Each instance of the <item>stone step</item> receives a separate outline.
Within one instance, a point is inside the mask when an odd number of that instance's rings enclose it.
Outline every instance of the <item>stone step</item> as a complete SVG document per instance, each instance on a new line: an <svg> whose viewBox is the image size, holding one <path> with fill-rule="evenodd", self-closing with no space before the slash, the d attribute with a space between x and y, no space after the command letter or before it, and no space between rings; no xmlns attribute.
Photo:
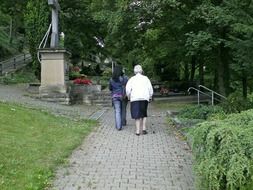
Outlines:
<svg viewBox="0 0 253 190"><path fill-rule="evenodd" d="M182 96L178 96L162 97L154 97L154 101L158 101L175 102L180 102L193 103L197 103L198 99L197 95L186 95ZM205 103L211 103L211 98L206 96L200 96L200 102Z"/></svg>

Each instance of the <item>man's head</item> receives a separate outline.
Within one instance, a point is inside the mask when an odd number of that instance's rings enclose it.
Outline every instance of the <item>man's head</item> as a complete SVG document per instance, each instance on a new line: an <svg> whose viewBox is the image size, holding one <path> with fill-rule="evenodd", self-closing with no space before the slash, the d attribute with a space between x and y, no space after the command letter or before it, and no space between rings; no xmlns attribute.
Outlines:
<svg viewBox="0 0 253 190"><path fill-rule="evenodd" d="M140 73L141 75L143 72L141 65L136 65L134 68L134 74Z"/></svg>

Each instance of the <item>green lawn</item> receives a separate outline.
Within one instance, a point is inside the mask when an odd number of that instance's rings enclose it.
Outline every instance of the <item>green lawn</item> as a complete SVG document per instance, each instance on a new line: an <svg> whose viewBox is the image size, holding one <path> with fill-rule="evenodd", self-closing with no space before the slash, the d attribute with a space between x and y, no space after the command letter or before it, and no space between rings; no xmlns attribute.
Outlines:
<svg viewBox="0 0 253 190"><path fill-rule="evenodd" d="M96 124L96 122L87 120L77 121L73 121L66 118L54 116L48 113L30 109L15 105L0 103L0 183L0 190L33 190L42 189L48 185L51 177L53 177L56 166L63 163L75 147L77 147Z"/></svg>
<svg viewBox="0 0 253 190"><path fill-rule="evenodd" d="M169 110L178 111L186 107L187 106L191 105L193 104L182 102L170 102L155 100L156 101L152 102L157 108L164 110Z"/></svg>

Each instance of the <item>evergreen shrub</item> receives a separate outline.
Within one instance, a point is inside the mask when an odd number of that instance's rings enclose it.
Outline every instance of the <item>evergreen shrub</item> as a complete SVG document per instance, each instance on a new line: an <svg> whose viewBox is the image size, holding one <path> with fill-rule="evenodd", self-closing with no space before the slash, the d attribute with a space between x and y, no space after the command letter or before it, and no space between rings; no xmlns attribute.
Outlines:
<svg viewBox="0 0 253 190"><path fill-rule="evenodd" d="M251 190L253 183L253 158L253 143L252 139L253 133L253 110L249 110L238 114L232 114L227 116L220 120L208 121L199 124L190 130L189 134L191 138L193 152L196 164L195 170L199 179L198 183L199 189L220 190Z"/></svg>
<svg viewBox="0 0 253 190"><path fill-rule="evenodd" d="M226 101L221 104L221 105L226 113L240 113L242 111L247 110L253 108L253 103L250 99L242 97L241 93L239 92L233 92L235 93L231 93Z"/></svg>
<svg viewBox="0 0 253 190"><path fill-rule="evenodd" d="M0 84L1 83L8 85L12 84L27 83L35 82L39 81L37 80L33 70L31 69L30 69L25 68L15 73L10 73L7 75L2 77Z"/></svg>
<svg viewBox="0 0 253 190"><path fill-rule="evenodd" d="M224 112L223 111L222 107L218 106L214 106L200 105L191 105L193 106L188 106L181 110L180 111L178 115L178 117L182 118L197 119L201 119L205 120L209 117L214 114L220 113Z"/></svg>

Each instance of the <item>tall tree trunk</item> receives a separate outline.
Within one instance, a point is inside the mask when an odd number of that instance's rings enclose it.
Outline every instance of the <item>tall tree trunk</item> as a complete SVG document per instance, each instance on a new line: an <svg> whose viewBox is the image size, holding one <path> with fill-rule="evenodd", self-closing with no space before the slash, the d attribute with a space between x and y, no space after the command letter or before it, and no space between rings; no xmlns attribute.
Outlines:
<svg viewBox="0 0 253 190"><path fill-rule="evenodd" d="M222 55L221 47L218 48L217 65L217 78L218 84L217 82L218 86L218 92L223 95L226 95L225 85L224 78L224 72L225 72L223 63L221 59Z"/></svg>
<svg viewBox="0 0 253 190"><path fill-rule="evenodd" d="M247 74L246 76L245 72L243 72L242 81L243 95L244 98L247 98Z"/></svg>
<svg viewBox="0 0 253 190"><path fill-rule="evenodd" d="M185 62L184 67L184 80L188 82L189 80L189 67L188 62Z"/></svg>
<svg viewBox="0 0 253 190"><path fill-rule="evenodd" d="M11 17L10 22L9 35L9 43L12 44L13 38L13 17Z"/></svg>
<svg viewBox="0 0 253 190"><path fill-rule="evenodd" d="M196 66L196 56L192 56L191 59L191 70L190 81L193 82L195 74Z"/></svg>
<svg viewBox="0 0 253 190"><path fill-rule="evenodd" d="M213 87L212 87L214 91L218 91L218 71L216 66L214 69L214 76L213 83Z"/></svg>
<svg viewBox="0 0 253 190"><path fill-rule="evenodd" d="M218 89L219 93L220 93L225 96L229 94L230 90L230 82L229 61L229 57L228 55L229 49L225 47L224 46L223 42L219 47L218 50L218 54L217 58L218 58L217 62L218 64L217 68L218 84Z"/></svg>
<svg viewBox="0 0 253 190"><path fill-rule="evenodd" d="M229 60L230 56L229 55L229 49L222 44L221 49L221 59L223 66L224 70L223 77L224 82L225 94L223 95L228 95L230 92L230 75Z"/></svg>
<svg viewBox="0 0 253 190"><path fill-rule="evenodd" d="M225 45L224 43L221 43L218 48L218 71L218 89L221 94L225 96L229 94L230 88L230 81L229 62L229 50ZM222 39L226 39L227 37L227 28L223 27L223 28L218 29L218 33L219 32Z"/></svg>
<svg viewBox="0 0 253 190"><path fill-rule="evenodd" d="M204 85L204 66L203 61L201 58L199 61L199 84Z"/></svg>

